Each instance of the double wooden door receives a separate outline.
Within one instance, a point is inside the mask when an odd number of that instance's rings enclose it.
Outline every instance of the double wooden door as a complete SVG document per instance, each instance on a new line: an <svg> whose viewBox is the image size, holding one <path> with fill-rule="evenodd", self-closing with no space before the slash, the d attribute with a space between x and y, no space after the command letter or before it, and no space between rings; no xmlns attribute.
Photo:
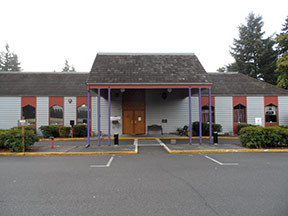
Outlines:
<svg viewBox="0 0 288 216"><path fill-rule="evenodd" d="M143 90L126 90L123 94L122 100L123 120L123 134L145 134L145 91Z"/></svg>

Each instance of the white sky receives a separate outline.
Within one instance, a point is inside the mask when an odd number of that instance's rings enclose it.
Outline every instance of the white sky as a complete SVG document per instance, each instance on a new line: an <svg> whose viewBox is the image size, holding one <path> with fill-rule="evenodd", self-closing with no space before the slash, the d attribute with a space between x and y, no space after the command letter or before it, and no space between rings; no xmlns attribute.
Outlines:
<svg viewBox="0 0 288 216"><path fill-rule="evenodd" d="M39 0L0 0L1 29L0 36L0 51L4 51L6 42L10 45L10 49L18 55L22 68L26 71L60 71L64 66L65 58L69 61L70 65L74 64L77 71L89 72L97 52L121 52L160 53L167 52L171 53L180 52L196 53L207 72L213 72L218 68L233 61L229 51L234 39L238 37L238 26L242 23L246 23L245 19L252 10L257 15L263 15L264 26L263 30L269 35L275 32L279 33L288 14L288 0L275 0L271 1L261 0L243 0L239 1L227 0L208 0L204 1L182 0L145 0L141 1L133 0Z"/></svg>

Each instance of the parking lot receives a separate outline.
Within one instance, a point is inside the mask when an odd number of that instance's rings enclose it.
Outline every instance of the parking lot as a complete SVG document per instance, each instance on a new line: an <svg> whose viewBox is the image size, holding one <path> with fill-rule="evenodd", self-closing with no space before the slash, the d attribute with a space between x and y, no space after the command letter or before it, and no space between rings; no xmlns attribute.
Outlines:
<svg viewBox="0 0 288 216"><path fill-rule="evenodd" d="M287 184L288 176L288 153L228 153L206 154L169 154L158 143L141 141L139 145L139 154L131 155L66 156L58 157L53 156L37 157L0 157L0 215L122 215L202 215L208 216L221 215L225 216L238 215L270 215L288 215L288 188Z"/></svg>

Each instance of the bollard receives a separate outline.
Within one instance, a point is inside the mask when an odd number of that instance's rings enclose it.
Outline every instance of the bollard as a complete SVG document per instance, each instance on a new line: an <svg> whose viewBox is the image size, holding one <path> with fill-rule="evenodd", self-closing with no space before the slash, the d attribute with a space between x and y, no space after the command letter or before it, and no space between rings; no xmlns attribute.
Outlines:
<svg viewBox="0 0 288 216"><path fill-rule="evenodd" d="M51 148L54 148L54 137L50 137L51 139Z"/></svg>
<svg viewBox="0 0 288 216"><path fill-rule="evenodd" d="M115 133L114 136L114 145L119 145L119 137L118 133Z"/></svg>
<svg viewBox="0 0 288 216"><path fill-rule="evenodd" d="M214 144L218 144L218 132L217 131L213 133Z"/></svg>

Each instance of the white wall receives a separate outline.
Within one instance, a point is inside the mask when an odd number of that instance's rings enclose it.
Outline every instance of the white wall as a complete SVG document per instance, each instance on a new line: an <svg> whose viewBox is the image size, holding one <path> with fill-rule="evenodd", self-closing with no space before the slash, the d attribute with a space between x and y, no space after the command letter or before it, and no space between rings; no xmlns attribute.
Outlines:
<svg viewBox="0 0 288 216"><path fill-rule="evenodd" d="M225 133L232 133L233 131L233 101L232 97L215 97L215 123L223 125L222 126L222 132Z"/></svg>
<svg viewBox="0 0 288 216"><path fill-rule="evenodd" d="M37 97L37 101L36 106L37 107L36 112L36 120L37 130L37 134L42 135L41 131L39 129L40 126L44 125L49 125L49 97Z"/></svg>
<svg viewBox="0 0 288 216"><path fill-rule="evenodd" d="M9 129L13 127L17 126L18 122L21 118L21 97L0 97L0 129Z"/></svg>
<svg viewBox="0 0 288 216"><path fill-rule="evenodd" d="M286 96L278 96L278 103L279 119L279 125L288 125L288 97Z"/></svg>
<svg viewBox="0 0 288 216"><path fill-rule="evenodd" d="M77 124L76 119L76 112L77 112L76 108L77 100L76 102L76 97L64 97L64 126L70 126L70 120L74 120L75 124ZM73 102L69 103L68 99L72 99L72 101Z"/></svg>
<svg viewBox="0 0 288 216"><path fill-rule="evenodd" d="M262 120L262 126L265 126L264 106L264 97L262 96L252 97L254 96L247 96L247 123L255 125L255 118L261 118Z"/></svg>

